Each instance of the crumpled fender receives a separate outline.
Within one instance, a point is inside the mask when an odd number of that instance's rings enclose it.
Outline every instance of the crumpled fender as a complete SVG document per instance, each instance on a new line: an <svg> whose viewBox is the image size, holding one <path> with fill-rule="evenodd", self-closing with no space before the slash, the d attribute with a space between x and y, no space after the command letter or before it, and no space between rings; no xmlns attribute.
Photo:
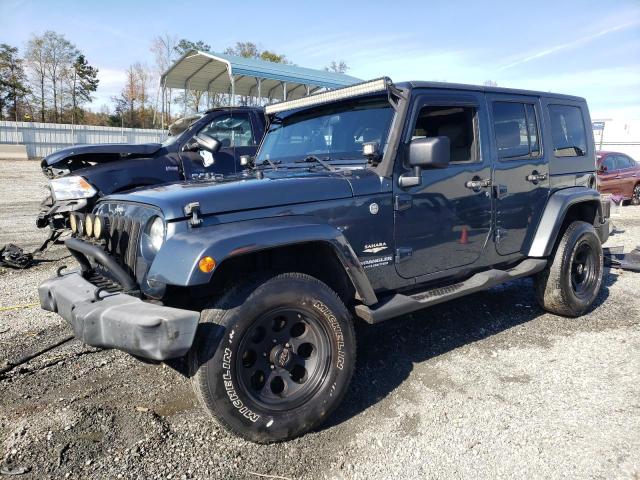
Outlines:
<svg viewBox="0 0 640 480"><path fill-rule="evenodd" d="M187 231L175 234L166 241L154 259L147 276L148 281L180 286L188 286L205 284L209 282L215 272L203 274L198 267L199 260L205 256L211 256L219 266L224 260L241 255L276 247L316 241L325 242L331 246L345 269L355 288L359 298L367 305L376 303L377 299L369 281L355 253L342 233L336 228L313 217L305 216L293 216L258 219L224 224L202 228L191 228Z"/></svg>

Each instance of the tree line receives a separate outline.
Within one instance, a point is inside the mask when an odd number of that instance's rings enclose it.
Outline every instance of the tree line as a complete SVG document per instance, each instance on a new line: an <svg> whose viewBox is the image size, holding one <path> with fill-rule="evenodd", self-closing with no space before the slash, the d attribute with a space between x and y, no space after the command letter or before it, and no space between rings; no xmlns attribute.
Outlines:
<svg viewBox="0 0 640 480"><path fill-rule="evenodd" d="M136 62L129 66L125 73L125 83L120 93L112 97L110 105L103 105L97 113L88 108L99 86L98 69L90 64L81 50L61 34L53 31L48 31L40 35L32 35L22 54L17 47L0 43L0 120L30 121L131 127L136 128L157 128L162 122L166 125L182 115L185 102L189 112L201 112L205 106L205 92L197 91L179 92L169 92L165 99L164 120L160 117L162 110L159 82L160 76L183 55L191 50L212 51L211 46L203 41L192 41L165 33L154 38L149 48L154 60L150 68L146 62ZM255 43L246 41L222 49L227 54L258 59L276 63L291 63L285 54L261 48ZM349 68L343 60L332 61L325 69L344 74ZM228 103L228 95L212 94L209 100L214 107ZM251 100L246 97L239 97L240 104L248 104Z"/></svg>

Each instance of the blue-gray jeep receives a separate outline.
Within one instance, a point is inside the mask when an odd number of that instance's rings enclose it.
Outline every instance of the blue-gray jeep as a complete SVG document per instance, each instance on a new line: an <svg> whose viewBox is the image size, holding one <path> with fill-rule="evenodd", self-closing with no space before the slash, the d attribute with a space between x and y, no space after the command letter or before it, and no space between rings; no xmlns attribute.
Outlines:
<svg viewBox="0 0 640 480"><path fill-rule="evenodd" d="M65 243L81 267L45 281L38 288L43 309L57 312L71 324L77 337L87 344L120 349L141 358L184 364L203 406L229 430L258 443L290 439L317 426L331 414L345 394L355 365L354 322L359 319L372 324L526 276L535 276L535 294L542 307L559 315L580 316L591 308L602 285L603 259L601 244L608 237L608 212L596 189L595 151L585 99L548 93L425 82L394 83L385 78L266 107L268 130L255 158L246 159L250 168L238 174L160 186L102 198L90 215L73 215L74 236ZM216 139L199 136L200 148L217 151Z"/></svg>

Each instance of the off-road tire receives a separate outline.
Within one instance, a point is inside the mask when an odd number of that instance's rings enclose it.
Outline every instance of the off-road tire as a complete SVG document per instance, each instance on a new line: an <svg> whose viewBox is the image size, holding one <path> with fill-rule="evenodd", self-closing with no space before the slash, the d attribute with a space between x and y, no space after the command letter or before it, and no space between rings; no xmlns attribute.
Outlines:
<svg viewBox="0 0 640 480"><path fill-rule="evenodd" d="M547 266L535 276L534 282L537 301L541 307L550 312L567 317L578 317L589 311L596 299L602 285L603 269L603 254L600 240L591 224L581 221L574 221L566 229L549 258ZM578 281L582 277L582 282Z"/></svg>
<svg viewBox="0 0 640 480"><path fill-rule="evenodd" d="M195 342L188 356L189 369L195 392L204 408L227 430L248 440L259 443L269 443L292 439L316 427L325 421L341 401L349 385L355 364L356 346L351 316L338 295L325 284L313 277L299 273L284 273L237 284L202 311ZM306 353L310 356L303 363L315 361L317 366L306 372L307 380L297 379L295 386L293 370L287 378L281 359L290 356L293 363L301 361ZM285 326L278 331L259 327L276 323L264 323L273 312L284 312ZM286 355L281 355L284 347L279 344L272 347L277 335L292 335L299 333L299 322L304 322L304 333L289 341ZM271 386L276 379L273 375L280 375L287 383L280 399ZM302 351L302 343L312 338L324 339L310 353ZM289 403L285 396L299 388L300 397ZM256 332L266 331L266 337L257 343ZM249 383L246 378L251 372L243 368L257 368ZM253 383L255 377L259 386L261 371L264 383L260 388ZM262 367L265 361L272 362L264 373ZM325 354L313 357L316 348ZM247 352L255 350L246 364ZM263 344L273 348L268 355ZM252 357L254 361L251 367L247 367Z"/></svg>

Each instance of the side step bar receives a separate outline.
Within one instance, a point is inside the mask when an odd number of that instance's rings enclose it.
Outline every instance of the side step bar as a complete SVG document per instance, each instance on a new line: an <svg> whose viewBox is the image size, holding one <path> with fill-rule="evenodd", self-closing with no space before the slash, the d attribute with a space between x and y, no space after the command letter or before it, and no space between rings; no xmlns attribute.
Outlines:
<svg viewBox="0 0 640 480"><path fill-rule="evenodd" d="M486 290L492 287L515 279L532 275L542 270L548 262L544 259L530 258L523 261L516 266L508 270L498 270L494 269L478 273L463 282L443 287L427 290L410 295L396 294L379 302L373 306L359 305L355 306L356 315L370 324L374 324L388 319L406 314L476 292Z"/></svg>

